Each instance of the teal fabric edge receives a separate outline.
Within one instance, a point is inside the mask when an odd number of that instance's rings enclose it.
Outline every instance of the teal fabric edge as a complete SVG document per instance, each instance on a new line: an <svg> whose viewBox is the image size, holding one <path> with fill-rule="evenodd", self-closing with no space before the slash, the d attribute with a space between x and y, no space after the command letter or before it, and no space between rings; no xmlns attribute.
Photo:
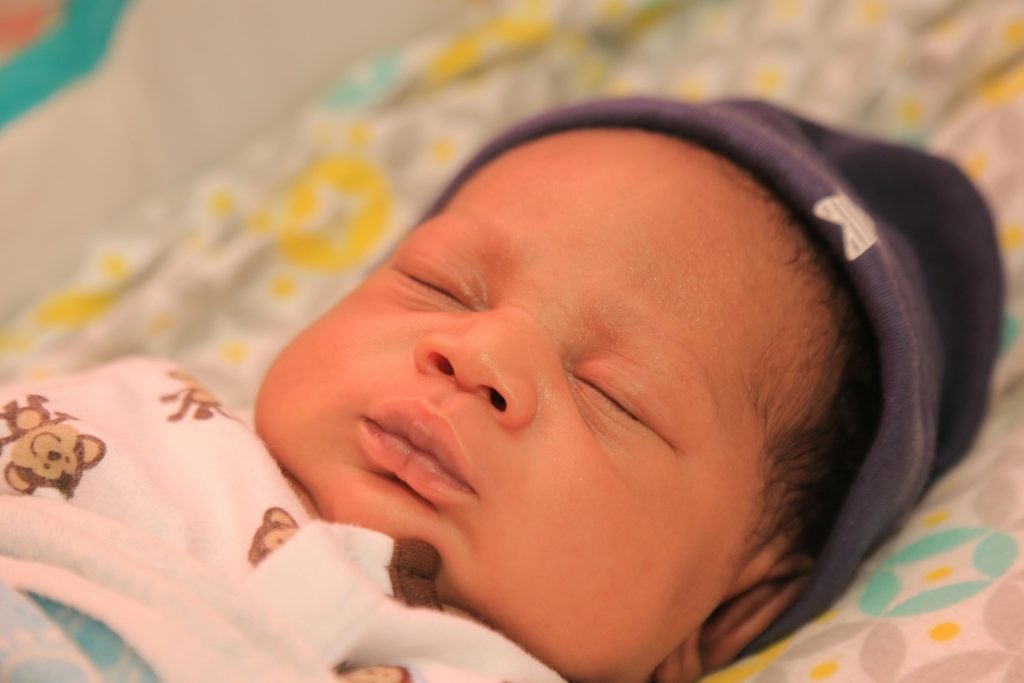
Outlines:
<svg viewBox="0 0 1024 683"><path fill-rule="evenodd" d="M91 71L106 52L110 37L129 0L70 0L67 6L67 13L59 27L24 50L0 68L0 129L28 110L44 101L63 87Z"/></svg>
<svg viewBox="0 0 1024 683"><path fill-rule="evenodd" d="M105 683L119 683L127 681L134 683L158 683L159 678L144 659L124 639L105 624L63 603L26 590L25 595L37 606L95 668Z"/></svg>

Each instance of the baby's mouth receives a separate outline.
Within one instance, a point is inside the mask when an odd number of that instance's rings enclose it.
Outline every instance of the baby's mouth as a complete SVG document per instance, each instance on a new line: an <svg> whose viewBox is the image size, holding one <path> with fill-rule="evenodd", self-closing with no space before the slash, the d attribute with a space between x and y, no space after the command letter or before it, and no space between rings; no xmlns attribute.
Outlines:
<svg viewBox="0 0 1024 683"><path fill-rule="evenodd" d="M462 474L459 468L461 446L445 420L420 408L408 405L393 405L364 418L360 425L360 440L369 460L375 465L387 471L427 501L437 504L448 504L462 500L468 495L474 495L475 491Z"/></svg>

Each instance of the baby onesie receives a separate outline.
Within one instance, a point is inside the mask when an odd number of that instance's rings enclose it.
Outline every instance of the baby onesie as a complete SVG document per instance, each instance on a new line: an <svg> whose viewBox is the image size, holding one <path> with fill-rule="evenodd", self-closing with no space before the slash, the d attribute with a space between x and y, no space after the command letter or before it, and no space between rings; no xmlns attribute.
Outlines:
<svg viewBox="0 0 1024 683"><path fill-rule="evenodd" d="M96 666L135 667L139 680L322 680L375 678L414 681L558 681L562 678L500 634L469 619L442 612L432 585L440 560L430 546L414 541L398 541L370 530L313 519L257 436L188 375L164 361L131 358L80 375L0 386L0 584L0 668L32 659L25 653L39 653L32 666ZM100 633L117 656L82 656Z"/></svg>

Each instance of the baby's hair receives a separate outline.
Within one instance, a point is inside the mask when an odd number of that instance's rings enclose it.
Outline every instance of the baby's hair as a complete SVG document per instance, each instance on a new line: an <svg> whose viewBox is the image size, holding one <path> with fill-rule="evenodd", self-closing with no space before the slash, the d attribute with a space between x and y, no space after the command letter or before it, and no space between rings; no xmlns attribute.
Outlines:
<svg viewBox="0 0 1024 683"><path fill-rule="evenodd" d="M881 385L875 340L866 316L850 282L823 240L800 221L781 199L747 170L718 153L708 169L723 172L728 179L757 197L774 217L766 229L775 229L791 250L786 266L804 279L811 297L800 297L795 293L792 301L818 307L818 313L803 324L787 319L769 333L770 338L747 384L752 403L763 425L761 513L747 548L751 554L777 538L787 539L791 550L816 557L823 548L848 490L873 441L881 409ZM686 146L701 146L676 138Z"/></svg>
<svg viewBox="0 0 1024 683"><path fill-rule="evenodd" d="M795 374L790 367L784 374L779 358L764 363L759 379L754 377L752 397L766 428L762 461L765 468L762 517L756 532L760 545L780 536L789 540L791 550L817 556L824 546L847 492L873 441L881 409L880 374L875 342L866 315L850 283L821 239L800 223L773 195L768 200L777 207L780 228L786 232L794 249L790 265L807 278L817 295L816 301L829 323L824 329L808 330L807 346L799 345L802 357L784 359L798 365ZM766 389L766 382L777 385Z"/></svg>

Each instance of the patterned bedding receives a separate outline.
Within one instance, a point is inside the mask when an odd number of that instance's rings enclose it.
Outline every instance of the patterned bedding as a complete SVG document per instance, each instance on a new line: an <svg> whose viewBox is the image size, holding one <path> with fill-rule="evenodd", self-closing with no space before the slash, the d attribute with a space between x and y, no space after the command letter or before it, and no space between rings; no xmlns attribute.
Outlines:
<svg viewBox="0 0 1024 683"><path fill-rule="evenodd" d="M763 96L824 120L928 148L950 156L974 178L993 205L1010 282L1004 341L990 419L972 455L935 488L896 538L878 551L837 606L793 637L712 677L714 683L805 681L1024 681L1024 372L1024 345L1019 338L1024 299L1024 8L1018 0L531 0L483 3L465 1L450 28L384 46L339 70L333 83L278 123L178 181L152 184L89 229L88 241L49 240L47 258L75 266L36 281L25 267L16 283L0 283L0 380L76 370L129 353L153 354L178 360L236 409L246 412L263 371L283 342L359 280L413 223L443 181L478 144L510 121L560 103L601 95L648 93L697 100L725 96ZM0 128L0 151L15 148L34 118L62 105L59 92ZM146 0L136 0L97 74L119 69L117 45L147 28L131 25ZM25 210L19 194L0 190L0 217ZM5 250L5 262L32 262L33 251ZM18 178L19 166L0 162L0 179ZM88 78L74 86L82 104L91 86ZM0 234L8 238L18 226L3 224Z"/></svg>

